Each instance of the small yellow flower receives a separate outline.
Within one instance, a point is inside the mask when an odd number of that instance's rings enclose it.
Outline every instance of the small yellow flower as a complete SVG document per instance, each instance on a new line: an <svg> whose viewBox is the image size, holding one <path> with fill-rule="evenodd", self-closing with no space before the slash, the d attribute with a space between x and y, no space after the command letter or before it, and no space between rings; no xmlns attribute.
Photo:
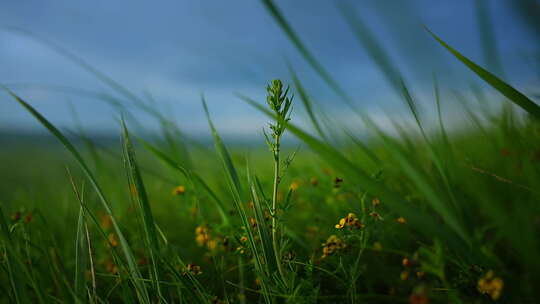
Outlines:
<svg viewBox="0 0 540 304"><path fill-rule="evenodd" d="M406 224L407 222L407 220L403 217L399 217L396 219L396 223L397 222L400 224Z"/></svg>
<svg viewBox="0 0 540 304"><path fill-rule="evenodd" d="M175 195L183 195L185 192L185 187L182 185L176 187L172 190L172 194Z"/></svg>
<svg viewBox="0 0 540 304"><path fill-rule="evenodd" d="M243 243L248 241L248 238L246 236L242 236L240 239L240 242L244 242Z"/></svg>
<svg viewBox="0 0 540 304"><path fill-rule="evenodd" d="M295 191L300 187L300 183L296 181L295 181L291 183L289 188L291 191Z"/></svg>
<svg viewBox="0 0 540 304"><path fill-rule="evenodd" d="M504 285L504 281L500 277L496 277L493 271L489 270L483 277L478 280L477 288L479 292L483 294L488 294L494 301L500 298Z"/></svg>
<svg viewBox="0 0 540 304"><path fill-rule="evenodd" d="M118 269L117 266L111 261L109 260L105 262L105 265L106 271L112 274L114 274L118 273Z"/></svg>
<svg viewBox="0 0 540 304"><path fill-rule="evenodd" d="M400 274L400 279L404 281L407 280L408 280L409 276L409 271L402 271Z"/></svg>
<svg viewBox="0 0 540 304"><path fill-rule="evenodd" d="M186 265L185 272L186 273L188 272L192 274L193 275L198 275L202 274L201 267L197 265L193 264L189 263L191 264Z"/></svg>
<svg viewBox="0 0 540 304"><path fill-rule="evenodd" d="M212 251L216 249L218 245L218 241L214 239L212 239L208 241L207 244L208 249Z"/></svg>
<svg viewBox="0 0 540 304"><path fill-rule="evenodd" d="M380 205L380 200L377 198L373 198L372 200L372 204L373 206L377 206Z"/></svg>
<svg viewBox="0 0 540 304"><path fill-rule="evenodd" d="M246 248L242 246L238 246L240 247L237 247L236 251L240 253L240 254L244 254L246 250Z"/></svg>
<svg viewBox="0 0 540 304"><path fill-rule="evenodd" d="M335 228L340 229L344 229L342 228L346 227L350 229L360 229L364 227L364 225L358 220L357 216L353 213L349 213L346 217L339 220L338 224L335 225Z"/></svg>
<svg viewBox="0 0 540 304"><path fill-rule="evenodd" d="M413 266L416 262L413 260L406 257L402 259L402 264L404 267L408 267Z"/></svg>
<svg viewBox="0 0 540 304"><path fill-rule="evenodd" d="M108 229L112 226L112 220L111 216L107 214L103 214L100 219L100 223L103 229L107 230Z"/></svg>
<svg viewBox="0 0 540 304"><path fill-rule="evenodd" d="M206 226L202 225L195 228L195 239L198 245L201 246L205 246L208 242L210 239L209 229Z"/></svg>
<svg viewBox="0 0 540 304"><path fill-rule="evenodd" d="M110 233L108 236L108 240L109 244L113 247L117 247L118 245L118 240L115 234L114 233Z"/></svg>
<svg viewBox="0 0 540 304"><path fill-rule="evenodd" d="M250 225L251 223L252 228L256 228L257 226L257 222L255 218L254 217L250 217L249 219Z"/></svg>
<svg viewBox="0 0 540 304"><path fill-rule="evenodd" d="M379 213L375 212L370 212L372 213L368 214L376 220L383 220L383 219L380 215Z"/></svg>
<svg viewBox="0 0 540 304"><path fill-rule="evenodd" d="M341 250L347 247L347 245L340 239L335 235L331 235L327 240L326 242L322 244L323 248L323 253L322 258L328 257L336 252Z"/></svg>

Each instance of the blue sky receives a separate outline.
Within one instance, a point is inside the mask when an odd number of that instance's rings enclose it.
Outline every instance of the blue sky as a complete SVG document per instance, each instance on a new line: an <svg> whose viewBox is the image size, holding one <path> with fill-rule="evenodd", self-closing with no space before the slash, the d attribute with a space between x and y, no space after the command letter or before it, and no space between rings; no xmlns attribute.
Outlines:
<svg viewBox="0 0 540 304"><path fill-rule="evenodd" d="M73 126L72 108L76 111L84 128L94 132L110 132L118 129L115 111L102 101L78 94L67 94L34 86L65 86L100 92L112 92L107 86L85 71L48 47L27 36L8 30L12 28L23 29L64 47L139 95L149 92L157 102L156 106L175 119L184 130L191 134L206 134L207 128L200 102L200 93L204 92L216 122L222 132L230 134L252 134L264 125L264 118L235 96L239 93L263 100L265 83L274 78L290 79L284 58L290 61L316 101L334 115L346 117L346 108L305 62L264 8L260 1L88 1L29 1L3 1L0 5L0 83L11 87L57 125L68 128ZM484 63L474 2L470 0L438 1L389 1L347 1L378 37L424 102L430 102L431 77L435 72L447 88L466 88L474 77L434 43L422 28L423 23L456 48L479 63ZM400 101L387 86L382 75L353 35L336 6L338 1L317 0L283 1L275 2L310 49L362 109L372 113L399 108ZM531 88L539 82L533 57L538 51L538 36L528 30L523 19L513 8L512 1L485 1L490 3L489 10L506 79L520 88ZM0 128L14 130L39 130L37 123L3 93L0 97ZM151 130L156 126L152 120L139 112L141 121Z"/></svg>

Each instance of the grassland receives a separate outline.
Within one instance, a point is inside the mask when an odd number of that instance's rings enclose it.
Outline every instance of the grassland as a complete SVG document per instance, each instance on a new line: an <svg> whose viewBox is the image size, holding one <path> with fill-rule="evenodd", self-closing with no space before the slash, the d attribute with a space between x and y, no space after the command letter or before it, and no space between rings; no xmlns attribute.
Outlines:
<svg viewBox="0 0 540 304"><path fill-rule="evenodd" d="M267 103L240 97L267 116L271 125L265 136L253 135L269 147L248 149L231 146L220 137L219 126L212 123L212 112L202 98L201 107L206 111L214 145L200 144L182 134L174 121L154 110L147 102L70 53L59 50L132 103L124 106L116 100L109 101L120 108L122 133L117 145L99 145L80 130L69 134L58 129L31 106L32 100L24 100L8 89L9 102L19 103L50 133L56 145L11 145L0 151L0 252L0 303L454 303L536 303L540 278L540 204L540 107L527 96L473 62L432 34L437 42L505 98L481 98L463 103L466 127L457 130L446 127L438 85L435 81L433 100L438 113L424 113L402 77L366 28L351 15L345 16L364 42L371 46L373 58L410 111L413 125L393 120L397 131L389 133L356 107L305 46L271 1L263 1L271 14L310 65L345 104L351 107L365 133L361 136L322 124L312 101L291 67L292 81L290 91L278 81L269 82ZM137 120L129 113L134 106L154 116L162 131L150 137L137 136ZM298 127L289 107L293 91L295 106L305 108L313 133ZM285 132L296 137L301 147L283 144ZM426 125L427 115L435 116L436 125Z"/></svg>

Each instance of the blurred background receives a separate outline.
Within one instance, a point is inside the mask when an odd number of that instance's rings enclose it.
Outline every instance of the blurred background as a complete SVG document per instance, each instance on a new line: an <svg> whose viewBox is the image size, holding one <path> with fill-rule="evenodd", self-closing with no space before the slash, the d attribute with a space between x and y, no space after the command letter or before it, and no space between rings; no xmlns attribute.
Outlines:
<svg viewBox="0 0 540 304"><path fill-rule="evenodd" d="M0 13L0 82L24 98L59 127L69 129L80 124L91 136L117 136L119 112L111 103L111 99L124 102L136 117L142 130L152 133L160 126L147 112L130 105L132 101L85 69L85 64L109 77L167 115L189 136L207 137L209 133L200 100L201 93L205 95L216 124L224 136L230 138L255 138L267 120L236 96L241 94L263 102L267 81L278 77L290 84L292 68L318 107L344 124L354 124L355 119L343 98L322 80L280 27L261 1L57 1L30 1L2 1ZM406 81L428 114L434 113L433 78L437 79L448 98L443 106L447 124L459 124L461 115L453 106L460 103L454 92L467 96L485 85L437 44L424 28L428 28L462 53L534 98L539 78L539 6L537 0L376 1L284 1L275 1L281 13L303 44L346 94L349 102L384 125L387 115L401 117L406 110L397 91L392 87L398 74ZM2 138L45 133L42 127L5 93L0 93L0 131ZM294 116L301 125L308 126L302 107L297 105ZM485 90L485 94L501 99L494 90Z"/></svg>

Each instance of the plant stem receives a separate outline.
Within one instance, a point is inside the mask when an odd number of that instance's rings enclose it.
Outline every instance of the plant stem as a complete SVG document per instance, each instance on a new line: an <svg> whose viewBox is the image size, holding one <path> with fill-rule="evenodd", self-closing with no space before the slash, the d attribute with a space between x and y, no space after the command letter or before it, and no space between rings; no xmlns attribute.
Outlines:
<svg viewBox="0 0 540 304"><path fill-rule="evenodd" d="M284 278L284 272L282 268L281 261L281 255L279 246L279 242L277 234L277 198L278 186L280 182L279 171L280 165L280 139L278 135L275 142L274 159L274 180L272 200L272 241L273 247L275 254L277 266L279 272L282 278Z"/></svg>

